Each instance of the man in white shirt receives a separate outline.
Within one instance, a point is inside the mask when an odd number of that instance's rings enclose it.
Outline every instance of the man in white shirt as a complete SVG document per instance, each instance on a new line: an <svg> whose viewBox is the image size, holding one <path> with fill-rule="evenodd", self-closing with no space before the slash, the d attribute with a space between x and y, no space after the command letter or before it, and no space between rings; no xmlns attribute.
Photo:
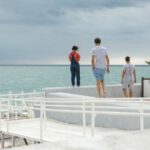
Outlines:
<svg viewBox="0 0 150 150"><path fill-rule="evenodd" d="M97 81L97 87L98 97L101 97L102 96L101 93L101 87L102 87L103 97L107 96L106 95L106 91L104 79L105 73L106 70L108 74L109 72L109 58L107 54L106 48L102 47L101 44L101 39L97 38L94 41L96 46L92 50L92 59L91 61L92 65L93 73Z"/></svg>
<svg viewBox="0 0 150 150"><path fill-rule="evenodd" d="M122 85L125 98L126 97L132 97L133 95L134 82L135 84L136 82L136 73L134 65L133 66L130 62L130 58L131 57L127 56L125 57L126 65L125 64L122 72Z"/></svg>

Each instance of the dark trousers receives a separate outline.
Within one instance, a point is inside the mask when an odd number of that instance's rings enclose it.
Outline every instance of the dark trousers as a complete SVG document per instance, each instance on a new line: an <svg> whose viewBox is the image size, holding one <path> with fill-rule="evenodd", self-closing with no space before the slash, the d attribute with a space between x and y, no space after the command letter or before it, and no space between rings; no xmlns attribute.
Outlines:
<svg viewBox="0 0 150 150"><path fill-rule="evenodd" d="M80 86L80 66L78 65L74 65L70 67L71 75L71 82L73 87L75 84L75 77L76 79L77 86Z"/></svg>

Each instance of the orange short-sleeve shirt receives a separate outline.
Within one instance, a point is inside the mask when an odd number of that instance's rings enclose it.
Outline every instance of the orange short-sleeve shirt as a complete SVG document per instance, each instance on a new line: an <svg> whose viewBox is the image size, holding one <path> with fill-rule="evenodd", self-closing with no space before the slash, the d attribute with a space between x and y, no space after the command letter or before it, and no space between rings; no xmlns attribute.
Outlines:
<svg viewBox="0 0 150 150"><path fill-rule="evenodd" d="M80 61L80 57L79 53L78 53L74 51L70 53L69 56L69 60L71 61L74 55L75 60L78 62Z"/></svg>

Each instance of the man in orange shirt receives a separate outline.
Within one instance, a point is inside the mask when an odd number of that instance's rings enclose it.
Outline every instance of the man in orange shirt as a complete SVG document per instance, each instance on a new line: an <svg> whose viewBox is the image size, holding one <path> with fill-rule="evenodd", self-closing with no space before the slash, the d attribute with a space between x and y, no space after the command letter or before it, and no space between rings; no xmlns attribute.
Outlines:
<svg viewBox="0 0 150 150"><path fill-rule="evenodd" d="M80 86L80 66L79 62L80 60L80 56L78 52L77 53L78 47L79 46L73 46L72 49L72 51L69 55L69 59L71 63L70 67L71 75L71 80L72 86L75 86L75 79L76 77L77 86Z"/></svg>

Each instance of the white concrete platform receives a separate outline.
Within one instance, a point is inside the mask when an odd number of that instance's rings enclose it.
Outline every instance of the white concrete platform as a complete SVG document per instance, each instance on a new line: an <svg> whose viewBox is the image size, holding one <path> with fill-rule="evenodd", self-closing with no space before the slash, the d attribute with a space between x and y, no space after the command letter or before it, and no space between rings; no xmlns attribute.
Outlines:
<svg viewBox="0 0 150 150"><path fill-rule="evenodd" d="M85 96L97 97L97 91L96 86L82 86L77 88L71 87L48 87L43 89L43 91L45 91L48 96L49 94L58 92L72 94L80 95ZM116 85L106 85L107 96L105 97L123 97L122 86L121 84L116 84L118 85L114 84ZM140 97L141 95L141 85L139 84L135 84L134 89L134 97Z"/></svg>
<svg viewBox="0 0 150 150"><path fill-rule="evenodd" d="M73 120L73 123L68 121L73 118L78 121L82 124L82 113L79 118L79 115L60 112L54 112L50 110L46 115L48 119L43 125L43 142L40 144L33 145L14 148L11 149L16 150L136 150L150 150L149 144L150 142L150 131L149 129L142 131L133 131L133 128L130 127L131 131L125 130L127 131L120 130L118 129L125 125L126 126L133 125L135 130L135 125L139 125L143 121L145 128L149 127L150 118L146 117L146 118L138 116L136 118L131 116L130 121L127 115L126 119L125 116L114 116L106 114L98 114L93 117L88 114L85 115L86 119L86 124L89 125L94 124L93 126L97 126L95 130L95 135L93 138L91 135L91 127L89 126L86 127L86 134L87 135L83 136L83 128ZM40 119L28 119L22 120L9 121L9 133L14 136L18 136L20 137L38 141L40 140ZM78 88L54 89L47 89L45 90L47 98L55 98L60 97L66 98L70 97L77 98L95 97L96 93L95 87L82 87ZM109 104L100 104L104 106L110 105L108 106L114 107L119 106L120 113L127 109L129 113L130 112L128 108L134 108L130 111L138 111L137 109L140 105L136 103L134 104L118 103L116 104L109 102ZM107 88L109 98L113 93L113 97L117 98L122 96L120 85L116 86L107 87ZM7 133L7 124L2 119L2 132ZM141 89L139 85L137 85L136 88L135 96L139 97ZM142 105L142 106L144 108L148 108L148 112L150 105ZM95 117L95 125L91 120ZM96 125L98 123L102 123L101 127ZM54 107L52 106L48 106L47 109ZM117 129L111 129L115 127L120 127ZM109 128L102 128L103 125ZM110 107L108 110L113 112ZM37 105L40 108L39 102ZM46 104L50 104L47 101ZM37 109L40 113L40 109ZM57 119L59 121L53 121ZM96 108L95 110L100 109ZM64 106L68 109L68 107ZM68 102L71 103L71 101Z"/></svg>
<svg viewBox="0 0 150 150"><path fill-rule="evenodd" d="M82 127L75 125L71 125L60 122L52 121L54 120L50 120L46 122L46 129L44 130L44 134L43 138L44 140L42 144L31 145L12 148L14 150L135 150L133 149L140 150L149 150L150 137L150 130L138 131L124 131L115 129L97 128L96 127L95 133L96 133L95 137L90 136L90 134L89 134L85 136L82 135ZM19 135L17 136L38 140L39 138L39 119L29 119L31 120L26 120L14 121L10 122L10 132L14 135ZM87 133L90 132L90 127L87 127ZM3 125L2 129L3 131L7 131L6 130Z"/></svg>
<svg viewBox="0 0 150 150"><path fill-rule="evenodd" d="M48 142L44 142L41 144L32 145L20 147L12 148L12 150L144 150L149 150L149 146L150 140L149 136L150 134L150 130L146 130L142 132L138 131L124 131L112 129L108 129L98 128L96 129L96 133L97 133L95 137L85 136L87 137L71 135L70 133L66 135L59 133L55 132L57 127L56 128L57 123L56 122L52 123L51 121L52 128L49 131L51 130L51 132L47 132L49 140ZM62 124L61 126L59 123L59 129L62 130L62 129L70 131L71 128L73 127L75 130L81 128L77 126L67 125ZM34 130L30 135L35 136Z"/></svg>
<svg viewBox="0 0 150 150"><path fill-rule="evenodd" d="M71 125L57 121L52 120L48 120L42 125L44 126L43 133L43 141L55 142L61 140L65 138L67 139L72 137L83 138L83 136L82 127L80 126L75 125ZM23 137L35 140L40 140L40 119L24 119L26 120L22 120L10 121L9 124L9 133L16 136ZM3 122L2 125L2 132L7 132L6 123ZM90 133L90 128L87 128L87 132L89 131Z"/></svg>

